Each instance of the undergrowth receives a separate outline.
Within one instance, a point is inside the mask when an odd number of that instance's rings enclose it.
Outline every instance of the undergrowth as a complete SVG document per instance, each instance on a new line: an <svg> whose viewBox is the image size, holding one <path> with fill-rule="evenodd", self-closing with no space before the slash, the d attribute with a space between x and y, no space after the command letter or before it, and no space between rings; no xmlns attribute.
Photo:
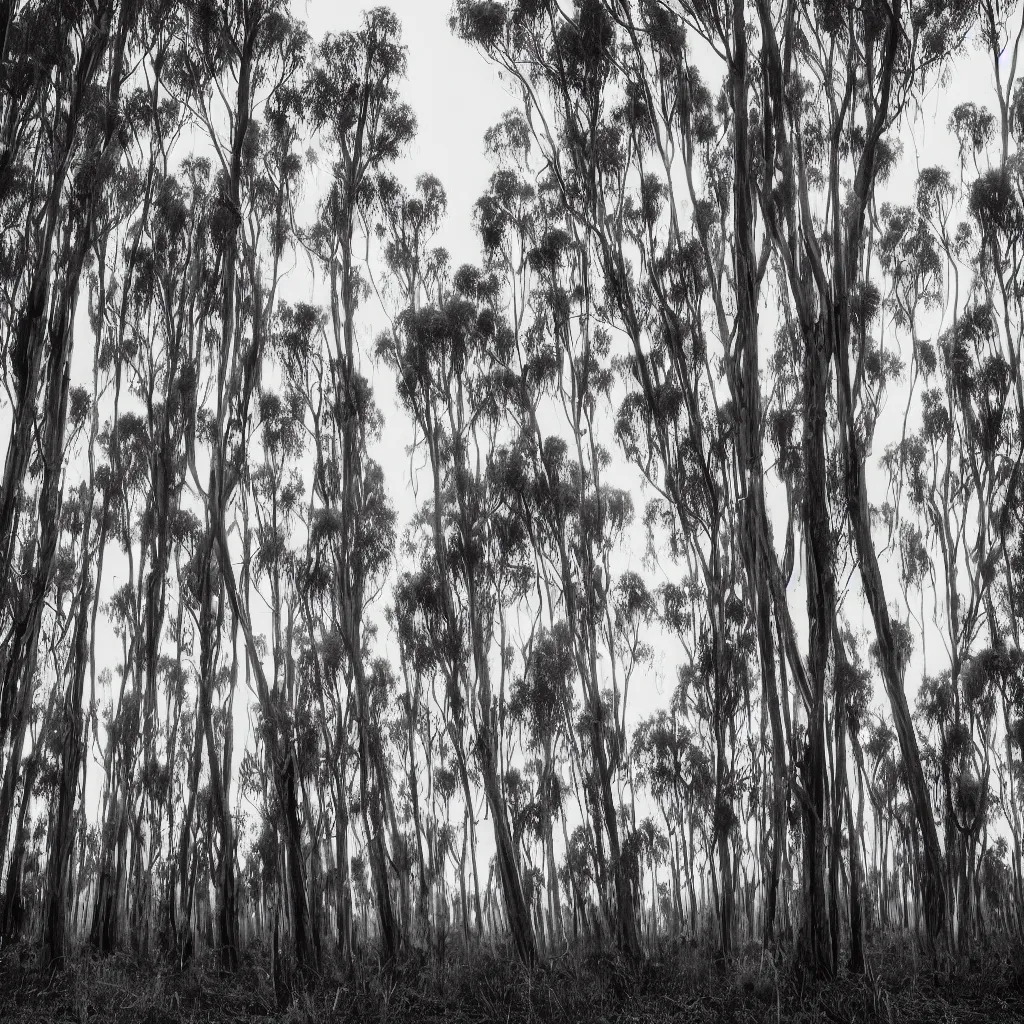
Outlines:
<svg viewBox="0 0 1024 1024"><path fill-rule="evenodd" d="M0 952L0 1020L14 1024L107 1021L117 1024L203 1024L361 1022L482 1024L486 1022L591 1022L607 1024L671 1021L704 1022L896 1022L992 1022L1024 1020L1024 960L1018 947L1003 945L980 948L970 955L929 963L904 942L892 940L870 948L866 973L857 976L844 972L830 981L811 981L794 970L790 952L748 947L724 966L699 950L687 947L663 948L657 956L635 965L604 949L573 950L529 971L517 964L507 949L450 951L443 961L428 960L417 952L388 967L365 961L349 972L330 960L322 973L300 982L291 971L285 986L266 952L257 946L247 951L239 970L229 976L202 959L179 971L162 962L121 954L101 959L81 949L58 976L50 977L39 969L34 953L27 946Z"/></svg>

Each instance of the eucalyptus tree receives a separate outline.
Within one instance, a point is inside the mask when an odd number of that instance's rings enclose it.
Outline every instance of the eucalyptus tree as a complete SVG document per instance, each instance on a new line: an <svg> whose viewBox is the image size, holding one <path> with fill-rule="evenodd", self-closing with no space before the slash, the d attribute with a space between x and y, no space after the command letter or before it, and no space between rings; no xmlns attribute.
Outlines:
<svg viewBox="0 0 1024 1024"><path fill-rule="evenodd" d="M348 676L356 691L355 713L359 736L360 785L374 889L386 957L393 958L403 941L391 899L385 826L386 772L375 723L371 719L371 683L365 660L365 611L387 563L395 516L384 490L382 469L368 454L381 425L356 342L356 319L361 290L356 247L360 222L365 219L371 178L396 158L415 133L415 120L409 107L400 100L396 88L405 72L406 57L397 20L389 10L377 8L365 14L359 30L326 37L319 46L305 86L310 122L323 140L331 162L331 177L308 242L329 283L328 377L329 399L324 403L333 424L329 450L340 471L321 515L321 524L332 532L340 630L346 652Z"/></svg>
<svg viewBox="0 0 1024 1024"><path fill-rule="evenodd" d="M1002 751L996 753L1001 803L1012 831L1014 888L1020 914L1021 875L1019 789L1020 748L1010 709L1018 704L1021 641L1015 563L1019 559L1020 479L1021 446L1024 441L1024 382L1020 365L1022 318L1019 289L1022 213L1019 169L1022 93L1019 71L1019 49L1024 15L1015 4L985 2L978 4L978 38L991 69L994 95L979 98L994 105L992 113L983 102L964 102L953 108L949 124L959 146L959 190L937 169L931 174L947 187L928 194L929 225L950 262L958 286L966 264L971 276L954 294L954 300L964 293L962 318L977 325L958 332L955 321L941 349L943 369L955 380L955 390L969 430L978 443L981 480L975 480L979 507L988 496L991 506L978 512L987 519L988 537L980 536L965 571L968 594L982 590L988 642L975 659L982 680L998 692L1003 721ZM1008 770L1004 785L1001 761ZM967 223L955 219L968 213ZM971 307L980 315L967 317Z"/></svg>
<svg viewBox="0 0 1024 1024"><path fill-rule="evenodd" d="M433 889L437 872L433 863L429 809L430 771L432 739L430 699L437 666L429 641L416 626L416 598L405 589L411 577L403 573L396 587L394 603L388 614L390 624L397 635L401 673L405 688L400 697L400 738L396 743L403 757L409 806L413 824L419 885L417 896L417 920L429 947L431 934L437 923L432 917ZM421 776L425 767L426 779Z"/></svg>
<svg viewBox="0 0 1024 1024"><path fill-rule="evenodd" d="M972 177L968 207L979 234L980 251L977 266L977 288L997 313L995 324L1001 353L1011 372L1019 429L1024 431L1024 380L1020 364L1024 311L1016 284L1022 272L1018 242L1022 228L1019 159L1020 143L1024 129L1024 92L1021 82L1019 58L1024 15L1015 4L997 0L983 0L977 5L978 36L992 70L997 114L991 114L984 104L964 103L954 109L950 127L954 129L959 143L962 180Z"/></svg>
<svg viewBox="0 0 1024 1024"><path fill-rule="evenodd" d="M264 392L259 403L264 420L264 463L251 478L259 555L258 570L271 583L270 606L274 648L274 693L280 720L310 719L295 739L307 752L300 784L310 834L311 868L317 872L320 852L312 821L313 807L307 786L316 785L319 821L324 821L323 783L330 785L334 816L336 864L327 853L333 876L338 941L347 959L352 954L351 887L348 873L349 791L353 749L350 737L352 700L342 678L343 655L331 568L334 562L330 519L321 524L316 501L324 499L325 455L322 410L326 395L323 362L314 357L325 317L317 307L280 304L273 334L275 361L283 368L283 393ZM299 473L307 454L310 435L313 439L314 487L307 489ZM264 828L274 832L275 810L264 800ZM322 748L325 753L322 776L308 756ZM295 549L287 543L302 532L306 526L306 547Z"/></svg>
<svg viewBox="0 0 1024 1024"><path fill-rule="evenodd" d="M481 937L484 925L478 858L476 790L481 776L471 757L471 737L468 733L458 673L459 657L464 657L459 623L452 628L446 615L445 588L438 575L430 526L432 512L429 506L419 513L404 542L418 559L413 568L401 573L396 586L393 610L403 674L415 676L423 689L424 713L418 725L423 746L428 813L425 825L426 876L435 904L434 939L439 946L446 940L448 911L447 859L452 856L459 880L464 936L468 945L472 934ZM456 853L451 804L457 792L461 797L463 820L461 852ZM471 881L466 875L468 856ZM472 926L470 922L470 901L472 905Z"/></svg>
<svg viewBox="0 0 1024 1024"><path fill-rule="evenodd" d="M618 430L627 455L656 486L681 539L698 549L705 573L719 725L716 785L721 805L719 847L721 874L730 878L728 829L731 821L726 726L731 689L725 647L725 598L739 578L729 542L732 447L727 441L728 418L719 407L719 391L704 321L713 314L713 294L720 285L720 254L708 267L705 251L724 252L724 230L711 199L694 202L694 232L687 237L681 230L675 203L667 204L668 241L654 228L665 209L666 186L649 172L640 153L655 142L650 112L642 125L636 121L645 108L641 82L619 79L619 11L590 0L565 13L553 5L459 4L455 26L513 76L523 95L529 132L547 160L577 245L593 267L588 274L603 286L601 309L612 315L630 345L630 355L621 361L635 390L623 403ZM688 135L689 153L703 154L709 190L716 196L727 186L710 92L696 80L693 91L702 134ZM732 931L732 886L722 887L721 947L728 952ZM677 51L677 63L683 67L679 38L662 41ZM522 73L522 55L538 70L532 77ZM718 317L722 346L730 342L723 318Z"/></svg>
<svg viewBox="0 0 1024 1024"><path fill-rule="evenodd" d="M442 248L430 248L447 208L447 196L441 182L431 174L419 174L411 192L390 174L378 174L373 183L373 209L376 216L375 233L381 241L387 274L385 289L400 310L416 310L423 302L440 301L448 279L448 253ZM420 572L402 572L394 594L395 600L387 615L398 636L401 671L405 684L403 737L407 752L409 796L416 834L420 887L419 905L422 919L429 929L430 877L436 873L426 865L416 761L417 741L422 735L422 716L426 716L426 752L428 765L430 758L429 718L431 713L429 699L441 668L430 637L430 627L417 614L428 609L420 602L430 592ZM482 926L475 834L476 823L468 783L468 773L461 770L473 874L473 901L477 928ZM465 757L460 747L459 760L465 766ZM439 860L443 875L444 857Z"/></svg>
<svg viewBox="0 0 1024 1024"><path fill-rule="evenodd" d="M148 550L139 543L141 519L149 492L147 475L150 441L145 420L136 412L121 410L115 396L114 413L99 437L110 467L110 534L120 547L127 561L127 578L109 598L108 617L121 643L121 663L117 666L116 699L113 691L107 707L104 759L104 789L101 810L103 831L90 941L104 952L110 952L124 937L122 926L124 919L122 900L130 843L139 839L136 833L129 834L139 796L136 771L141 721L140 654L143 635L141 608ZM115 376L115 393L119 391L127 367L122 353L117 354Z"/></svg>
<svg viewBox="0 0 1024 1024"><path fill-rule="evenodd" d="M217 296L214 281L214 253L210 238L211 166L205 159L186 158L174 174L168 171L164 138L174 125L157 123L153 129L165 162L153 188L152 214L136 237L137 276L126 311L139 326L130 331L134 356L133 389L145 414L149 438L147 500L140 518L142 544L149 564L141 600L144 635L138 652L144 689L143 748L149 775L159 771L159 755L155 744L159 721L157 684L162 672L161 646L170 609L176 612L174 631L181 643L183 611L189 606L189 576L182 577L179 559L198 522L185 504L189 431L194 429L198 403L202 402L200 370L203 339ZM171 772L172 786L184 679L169 684L164 741L164 767ZM150 860L160 855L161 799L150 810ZM174 931L175 899L161 902L164 925ZM168 847L170 893L174 892L178 859ZM171 841L173 845L173 800L168 806ZM168 101L158 107L170 113Z"/></svg>
<svg viewBox="0 0 1024 1024"><path fill-rule="evenodd" d="M881 666L922 842L924 907L929 936L938 941L946 926L943 858L903 684L905 665L885 591L871 525L866 469L874 423L864 371L869 349L866 317L858 317L855 307L866 286L865 225L878 183L893 165L896 150L890 134L923 78L963 37L975 12L967 5L895 5L880 9L832 8L789 18L780 26L769 3L760 2L758 12L765 80L763 100L763 178L758 187L758 203L782 265L805 347L805 398L815 400L820 424L830 369L834 364L839 424L837 443L845 504L865 597L872 614ZM785 98L785 75L799 51L816 56L796 102ZM812 125L821 143L816 153L799 145ZM824 442L815 440L819 468ZM817 226L814 211L827 211Z"/></svg>
<svg viewBox="0 0 1024 1024"><path fill-rule="evenodd" d="M499 375L512 334L495 307L498 281L466 266L453 275L454 292L441 292L437 306L410 307L399 316L395 331L380 342L380 349L398 374L398 395L414 420L418 436L427 453L432 488L421 518L423 558L438 580L432 608L421 606L437 662L443 674L450 713L449 731L464 790L467 814L472 811L468 757L472 742L494 828L498 874L510 928L519 958L529 963L536 957L535 942L500 777L506 678L510 666L506 648L506 613L530 590L532 577L527 536L518 517L506 515L490 474L502 412ZM491 653L497 643L498 680L492 680Z"/></svg>
<svg viewBox="0 0 1024 1024"><path fill-rule="evenodd" d="M644 818L630 835L634 840L642 859L646 861L650 872L651 884L651 903L648 917L647 940L650 948L656 948L658 936L658 904L660 893L658 878L658 865L664 862L669 853L669 841L653 818L649 816Z"/></svg>
<svg viewBox="0 0 1024 1024"><path fill-rule="evenodd" d="M973 287L961 298L956 262L971 256L972 235L961 227L954 242L948 230L957 191L947 173L929 168L919 179L917 209L884 208L879 252L892 284L891 306L896 326L910 334L913 357L903 436L885 455L895 491L894 529L898 527L903 586L921 591L920 630L926 640L924 590L932 594L932 622L937 629L950 667L928 675L935 665L925 656L925 680L917 703L929 725L937 730L952 937L958 942L971 932L972 861L988 807L992 767L990 735L995 711L995 676L988 671L991 649L980 650L981 635L986 626L992 644L1000 644L1002 631L995 612L993 585L1000 558L1000 523L1010 512L1020 434L1012 429L1012 374L1002 354L994 309ZM950 294L952 323L933 343L921 335L928 306L943 306L942 292ZM957 107L952 124L961 133L967 120L975 122L971 134L983 139L976 112ZM911 405L919 403L920 429L908 422ZM946 287L946 271L955 281Z"/></svg>
<svg viewBox="0 0 1024 1024"><path fill-rule="evenodd" d="M26 738L29 742L21 773L20 794L6 866L6 881L0 913L0 934L5 942L15 942L26 932L35 930L38 924L35 913L28 919L29 866L35 837L30 830L30 810L40 810L40 804L55 806L58 793L60 756L62 752L59 709L63 691L57 681L72 655L72 628L78 614L78 569L96 549L89 543L88 524L94 513L85 481L75 485L67 484L61 510L58 550L47 592L48 612L40 628L37 668L40 683L53 678L47 693L40 684L28 714ZM73 388L67 435L67 455L80 450L93 416L87 391ZM46 831L47 863L52 859L57 838L52 827L53 815L49 813L50 826ZM38 878L31 880L38 892ZM43 865L36 863L36 875Z"/></svg>
<svg viewBox="0 0 1024 1024"><path fill-rule="evenodd" d="M5 354L10 362L9 393L12 406L12 431L6 454L0 517L4 579L15 564L21 516L20 497L34 449L32 434L38 416L44 425L51 411L60 412L70 324L54 317L55 360L56 382L44 391L45 347L51 332L51 314L72 315L83 261L90 247L92 204L102 199L102 188L92 189L94 171L100 171L100 184L117 163L116 154L103 143L113 141L113 112L95 117L108 57L120 59L111 42L112 19L120 24L116 43L123 53L130 19L121 19L113 3L86 10L66 11L57 5L27 6L9 12L4 37L5 60L12 71L5 82L3 106L5 133L3 153L5 212L5 227L6 281ZM27 631L24 612L11 603L5 610L6 651L2 700L2 735L6 744L18 681L11 675L21 647L32 648ZM17 231L15 223L38 222L38 231ZM114 96L115 104L122 80L118 65ZM56 126L51 133L43 129L48 121ZM109 162L96 166L103 155Z"/></svg>
<svg viewBox="0 0 1024 1024"><path fill-rule="evenodd" d="M137 3L104 4L76 13L58 8L24 9L8 28L18 74L9 79L12 89L26 91L18 100L10 92L4 105L8 132L3 154L9 175L19 165L38 169L43 187L26 203L25 212L39 229L25 232L14 251L25 272L10 294L18 311L9 321L12 330L6 347L13 376L12 428L0 497L0 563L6 580L17 562L21 579L5 601L2 679L0 683L0 742L10 742L0 803L0 842L6 847L14 782L22 752L25 716L34 685L41 624L50 576L54 570L58 540L75 313L83 267L108 216L107 190L132 130L119 115L126 62L145 49L144 22L139 21ZM23 523L21 497L35 452L42 468L34 513L27 522L22 558L18 561L16 546ZM72 689L64 710L69 746L80 726ZM22 116L38 117L38 129L51 122L55 130L33 132ZM67 853L61 848L54 863L62 874L66 869ZM68 760L77 780L77 764L73 753Z"/></svg>
<svg viewBox="0 0 1024 1024"><path fill-rule="evenodd" d="M514 111L487 133L487 144L503 163L476 206L477 226L483 243L486 268L505 280L517 344L502 373L508 413L518 435L503 457L502 471L508 504L530 535L543 588L537 592L553 627L563 614L572 640L576 675L583 684L592 775L599 798L591 802L602 902L607 882L606 835L615 896L614 929L621 945L636 952L635 917L630 883L620 872L620 841L615 790L625 748L625 711L629 677L644 646L619 644L614 604L609 593L613 554L631 520L633 507L626 492L605 482L611 456L600 440L600 403L608 400L614 379L610 366L611 335L598 322L603 313L594 296L593 266L587 250L573 234L553 180L529 183L529 128ZM597 660L607 653L614 707L610 722L604 711Z"/></svg>
<svg viewBox="0 0 1024 1024"><path fill-rule="evenodd" d="M266 604L271 625L265 643L270 665L268 676L272 706L260 709L260 716L272 716L263 728L271 728L287 739L294 765L294 805L283 804L275 792L269 806L269 820L287 845L289 860L294 856L292 830L308 831L309 865L309 931L319 943L319 928L316 913L320 900L318 830L310 787L315 785L321 750L322 730L314 720L317 697L316 680L305 670L301 635L309 620L302 611L307 583L301 552L294 543L302 533L308 500L301 473L305 452L305 399L286 373L286 387L282 394L262 386L253 420L259 425L259 449L250 453L240 511L244 569L240 582L247 616L253 621L253 603ZM276 350L280 343L278 325L290 326L290 309L279 309L272 342ZM277 827L282 817L295 816L286 829ZM285 905L294 925L295 907ZM246 665L247 682L251 671Z"/></svg>
<svg viewBox="0 0 1024 1024"><path fill-rule="evenodd" d="M127 274L115 299L117 306L111 337L102 350L127 357L125 382L145 421L148 440L146 499L138 514L140 569L138 604L140 632L136 653L136 687L142 698L138 727L141 758L139 799L150 803L146 833L138 832L134 860L137 877L136 904L139 917L147 922L154 905L149 872L143 868L144 844L150 869L161 855L160 822L166 797L162 790L168 763L162 764L158 750L160 655L171 583L171 560L181 529L181 498L186 476L184 450L187 425L194 416L198 370L197 322L208 317L212 296L206 277L211 256L206 237L208 164L186 160L180 169L180 179L169 171L170 150L181 127L181 105L169 96L162 75L181 23L168 17L153 26L152 76L132 94L130 106L140 121L147 150L139 165L147 170L141 183L142 203L123 255ZM115 406L119 403L120 376L114 376Z"/></svg>
<svg viewBox="0 0 1024 1024"><path fill-rule="evenodd" d="M952 256L962 257L961 242L976 239L973 286L979 301L991 310L990 361L1001 363L1009 377L1008 387L1013 400L1006 402L999 431L1009 440L1016 457L1009 480L1002 481L1003 497L999 513L991 512L992 537L985 575L995 570L990 605L986 608L990 643L997 667L995 678L1003 720L1003 749L998 757L1001 799L1011 829L1013 886L1020 928L1024 888L1021 853L1020 774L1022 748L1019 727L1020 692L1021 610L1019 579L1022 528L1021 506L1020 447L1024 440L1024 380L1021 369L1021 343L1024 320L1018 284L1022 273L1019 242L1022 225L1019 157L1024 121L1024 88L1021 84L1019 57L1023 13L1016 4L987 1L979 4L979 37L993 74L995 114L981 104L964 103L954 109L950 124L960 147L960 180L974 233L953 220L963 209L963 195L938 212L946 212L950 222L945 233L933 217L932 228L941 240L952 234L952 245L942 245ZM1016 412L1016 428L1007 420L1012 406ZM991 391L990 382L984 381L984 391ZM988 408L989 421L996 409Z"/></svg>
<svg viewBox="0 0 1024 1024"><path fill-rule="evenodd" d="M96 443L99 420L100 374L112 376L116 417L123 385L145 402L148 437L158 434L157 421L164 415L171 421L169 443L183 428L181 341L168 332L167 363L140 336L134 317L150 323L165 319L156 298L158 272L149 243L173 245L173 234L182 232L188 217L175 182L166 178L167 148L178 128L178 106L165 97L159 72L171 42L171 30L156 23L160 10L146 13L145 29L152 43L153 79L130 94L120 131L124 143L139 159L114 175L97 223L95 295L91 318L96 336L93 391L93 447ZM89 588L98 590L99 578L90 584L88 569L84 569L65 709L67 728L54 854L49 865L48 955L55 964L62 960L68 894L65 888L75 836L71 826L84 750L81 720L85 671L90 662L95 683L96 601ZM153 742L158 652L163 622L163 594L166 590L170 526L176 505L172 498L180 489L181 465L173 442L150 451L151 498L139 513L141 570L148 556L150 566L145 585L143 633L135 649L141 672L144 665L147 695L142 726L144 759L151 778L157 769ZM111 496L108 488L98 520L99 571ZM90 502L98 493L95 467L90 446ZM186 402L189 385L187 368L183 379ZM162 403L156 395L161 382L164 388ZM115 261L123 243L123 262Z"/></svg>
<svg viewBox="0 0 1024 1024"><path fill-rule="evenodd" d="M559 748L566 742L565 729L567 717L565 705L570 692L575 669L571 634L565 622L557 622L551 630L542 630L534 640L526 663L523 677L514 683L509 694L509 715L526 726L529 750L537 755L536 807L540 837L544 850L546 880L544 884L548 901L549 929L554 943L563 941L564 925L554 841L555 818L563 812L564 786L559 770Z"/></svg>
<svg viewBox="0 0 1024 1024"><path fill-rule="evenodd" d="M674 693L668 710L661 710L637 724L630 753L635 766L635 780L638 788L646 788L662 816L671 848L673 896L677 918L676 927L682 932L683 912L682 887L686 884L691 936L697 934L699 909L695 881L697 870L693 838L695 823L704 830L702 795L709 792L709 762L687 720L685 685L681 682Z"/></svg>
<svg viewBox="0 0 1024 1024"><path fill-rule="evenodd" d="M308 533L305 549L295 557L292 572L299 622L295 627L300 671L308 677L308 685L319 709L318 719L329 775L334 818L334 890L338 944L346 961L351 964L353 947L352 886L349 849L351 775L358 756L358 744L352 740L353 710L352 680L345 675L347 660L341 629L338 588L335 584L334 520L326 512L337 498L338 477L330 461L332 441L328 416L323 413L331 396L327 380L329 369L320 347L327 316L322 309L304 304L279 305L274 336L276 360L281 367L285 392L276 402L281 409L286 405L302 437L297 439L304 451L311 441L314 470L313 484L308 490L304 512Z"/></svg>
<svg viewBox="0 0 1024 1024"><path fill-rule="evenodd" d="M233 827L226 774L215 742L210 701L221 607L216 591L220 583L244 638L248 661L254 674L276 786L285 812L294 939L301 964L315 964L317 951L306 928L306 902L299 823L295 807L294 763L287 736L279 734L272 712L273 699L254 633L235 578L228 537L228 512L243 471L243 455L247 447L251 404L260 380L301 162L294 152L301 109L298 77L304 65L307 36L275 0L244 0L223 10L203 2L190 11L176 56L175 74L180 95L209 141L219 168L215 181L210 231L217 258L219 302L204 340L212 367L212 409L195 418L202 431L190 425L187 443L193 485L205 502L206 532L197 561L200 652L198 729L204 733L210 765L211 795L220 834L218 941L225 966L237 965ZM204 489L195 456L197 438L209 442L209 479ZM221 115L229 123L226 137L219 128ZM189 923L182 921L182 936L188 935ZM255 119L263 108L263 125Z"/></svg>
<svg viewBox="0 0 1024 1024"><path fill-rule="evenodd" d="M421 514L423 569L407 577L398 605L408 638L433 670L440 668L445 684L445 697L454 719L449 725L470 829L475 829L467 741L466 703L473 714L486 800L495 823L499 877L518 954L529 962L535 954L518 859L515 822L505 822L504 794L498 780L503 768L506 679L509 671L508 614L532 586L528 533L521 518L502 501L502 479L494 464L496 435L503 413L503 346L510 335L493 307L499 282L466 265L455 274L449 291L446 251L428 246L446 209L446 195L435 177L421 175L412 194L388 178L378 181L377 192L386 261L406 308L399 316L394 335L380 343L399 375L399 391L427 448L434 495ZM442 376L445 370L467 379L446 410ZM498 694L491 698L490 648L496 638L500 652ZM474 839L473 843L474 899L478 928L481 922ZM440 587L416 586L426 572L440 572ZM462 549L444 538L448 521L462 537ZM461 558L468 558L463 582L458 579ZM462 659L470 658L472 675Z"/></svg>
<svg viewBox="0 0 1024 1024"><path fill-rule="evenodd" d="M873 546L863 474L873 400L851 364L864 364L866 323L858 329L854 310L864 278L864 222L881 174L893 165L894 149L886 139L924 79L961 41L976 11L969 5L905 5L861 11L842 5L803 10L759 2L751 24L744 6L674 10L660 3L643 5L582 3L567 12L547 4L466 3L457 7L455 25L503 66L521 87L534 136L569 189L602 253L645 252L642 238L633 250L618 244L627 209L616 147L627 150L635 190L655 223L660 196L669 195L670 239L682 238L676 188L691 198L695 262L705 265L712 325L716 320L736 429L738 487L747 528L739 531L756 614L763 688L769 705L775 668L769 599L790 671L811 713L804 807L809 828L806 956L818 969L831 970L821 881L813 877L823 839L814 814L824 808L826 675L838 602L832 567L835 551L824 505L814 503L827 482L830 446L844 482L842 515L851 525L864 590L879 634L887 687L925 846L927 918L933 936L942 931L941 855L903 687L900 657ZM783 305L804 350L799 354L804 429L801 514L805 543L815 554L808 610L813 642L806 668L799 653L759 482L761 414L755 349L760 281L773 261L782 272ZM776 847L783 848L785 745L779 716L773 712ZM724 65L728 85L716 105L688 55L688 36L697 38L703 59ZM833 362L841 427L831 446L824 414L830 400ZM796 100L785 91L797 59L804 72ZM996 51L1007 34L1004 11L992 20ZM623 263L608 260L610 281L621 293ZM761 79L752 76L750 48L760 48ZM851 205L841 202L843 174L853 182ZM660 162L666 169L662 183L645 175ZM631 46L614 50L617 29ZM531 77L522 73L524 52L530 55ZM1001 107L1007 111L1005 84L1000 77ZM574 179L573 149L582 153Z"/></svg>
<svg viewBox="0 0 1024 1024"><path fill-rule="evenodd" d="M778 657L788 656L799 684L804 678L768 513L762 448L765 427L758 340L764 278L771 252L755 215L752 185L758 164L750 135L752 87L745 7L672 7L661 3L605 5L611 20L621 26L621 103L613 110L605 131L620 134L634 178L635 200L618 205L623 217L633 220L632 239L653 280L647 301L659 308L669 337L693 320L673 295L691 274L701 280L706 320L692 354L675 357L680 382L693 378L709 336L718 342L722 381L717 387L730 420L740 554L747 580L745 599L756 622L763 705L772 731L772 846L764 937L773 939L779 875L786 845L788 790L787 746L780 706ZM725 77L720 95L713 97L700 69L719 62ZM782 625L778 653L774 637L776 621Z"/></svg>
<svg viewBox="0 0 1024 1024"><path fill-rule="evenodd" d="M895 497L890 523L898 534L903 586L920 598L920 610L911 609L922 632L938 629L949 663L948 673L929 659L920 710L938 747L934 751L946 836L948 900L954 939L967 937L962 918L970 912L975 888L967 882L968 850L986 829L980 805L992 800L992 764L1013 834L1019 831L1014 771L1002 772L1017 760L1007 714L1020 645L1013 565L1019 504L1022 389L1019 368L1021 320L1015 281L1019 279L1020 203L1014 156L1020 134L1018 64L1020 13L1013 4L977 4L975 37L993 70L993 92L954 105L946 127L958 151L959 175L944 167L925 167L918 177L914 207L883 207L878 250L894 327L912 342L907 396L901 438L885 455ZM970 711L964 681L970 665L971 688L999 691L1003 714L1001 743L987 701L984 721ZM967 818L957 810L961 782L975 792ZM927 621L924 592L937 595ZM1019 865L1019 841L1015 840L1013 861Z"/></svg>
<svg viewBox="0 0 1024 1024"><path fill-rule="evenodd" d="M660 310L667 351L692 424L702 419L692 397L703 389L720 403L730 442L731 465L720 463L723 500L735 503L739 561L747 581L741 593L755 624L763 700L772 734L772 853L767 889L765 938L773 938L778 884L786 846L787 786L787 746L781 711L774 626L779 624L781 650L790 661L803 697L808 693L766 506L762 439L765 427L760 378L758 330L761 289L771 252L752 208L752 177L756 169L749 134L751 91L747 29L743 5L734 5L730 13L711 8L674 11L658 3L634 11L624 4L621 21L627 43L622 102L610 121L627 140L626 151L638 183L638 197L620 206L639 256L651 270L650 304ZM726 81L716 101L698 69L712 56L723 64ZM820 793L824 777L823 738L817 730L810 750L812 787ZM701 373L710 340L723 371L720 384L710 366ZM688 329L695 334L691 352L672 342ZM712 610L713 630L728 631L722 608ZM808 877L812 879L820 851L807 851ZM679 301L686 288L693 289L698 301ZM706 586L716 587L705 571ZM824 698L817 701L821 719Z"/></svg>

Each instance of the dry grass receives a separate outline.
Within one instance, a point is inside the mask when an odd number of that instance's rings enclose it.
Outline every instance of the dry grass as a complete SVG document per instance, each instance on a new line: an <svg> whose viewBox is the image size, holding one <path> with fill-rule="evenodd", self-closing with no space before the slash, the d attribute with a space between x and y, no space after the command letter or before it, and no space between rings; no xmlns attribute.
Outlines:
<svg viewBox="0 0 1024 1024"><path fill-rule="evenodd" d="M501 952L452 953L443 963L430 963L415 955L387 971L367 962L349 978L333 963L320 978L294 989L288 1009L279 1010L268 958L259 949L249 950L238 973L228 976L199 961L184 971L122 955L100 960L81 952L62 975L50 981L41 974L30 951L12 950L0 955L0 1020L14 1022L112 1022L116 1024L223 1024L351 1022L452 1022L456 1024L583 1021L607 1024L672 1021L714 1022L990 1022L1024 1020L1024 962L1017 947L990 947L938 967L926 966L907 946L893 941L870 950L866 976L843 975L824 984L801 982L785 953L774 956L753 947L742 952L725 971L699 950L669 949L642 965L631 965L613 953L599 950L571 952L529 973Z"/></svg>

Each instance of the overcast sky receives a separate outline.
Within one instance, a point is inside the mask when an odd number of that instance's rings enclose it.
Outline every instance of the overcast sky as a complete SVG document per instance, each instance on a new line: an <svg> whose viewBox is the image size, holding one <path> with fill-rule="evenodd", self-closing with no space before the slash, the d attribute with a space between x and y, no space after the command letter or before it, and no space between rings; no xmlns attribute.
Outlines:
<svg viewBox="0 0 1024 1024"><path fill-rule="evenodd" d="M484 190L494 167L484 154L483 134L515 103L515 97L476 51L454 36L448 25L452 4L449 0L394 0L387 5L401 20L403 41L408 49L408 77L400 92L416 113L419 133L396 171L409 185L419 173L432 173L440 179L449 194L449 214L441 242L450 249L456 262L469 261L479 249L471 228L472 206ZM296 16L304 18L314 41L325 33L357 29L368 5L332 0L296 0L293 6Z"/></svg>

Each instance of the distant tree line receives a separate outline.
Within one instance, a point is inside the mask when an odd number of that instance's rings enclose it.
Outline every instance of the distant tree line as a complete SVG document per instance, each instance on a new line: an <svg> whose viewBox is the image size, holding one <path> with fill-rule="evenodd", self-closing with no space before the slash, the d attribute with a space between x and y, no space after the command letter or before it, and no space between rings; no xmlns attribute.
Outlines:
<svg viewBox="0 0 1024 1024"><path fill-rule="evenodd" d="M417 124L400 91L407 63L397 18L378 7L353 30L312 40L282 0L11 0L0 9L0 424L9 429L0 497L0 938L35 943L55 969L81 943L186 961L207 948L230 970L257 940L307 973L372 946L386 959L499 940L528 965L579 942L608 942L635 958L682 939L729 957L739 943L786 944L813 975L862 970L869 937L900 932L929 950L957 949L1024 929L1021 814L1024 809L1024 369L1024 183L1020 5L999 0L575 0L457 0L450 27L511 82L519 99L483 140L496 168L473 213L480 249L464 264L436 244L448 207L443 184L426 172L404 185L395 173ZM949 167L929 165L900 187L922 106L964 85L956 70L969 59L992 74L973 99L948 104ZM385 423L408 429L413 518L401 521L378 456ZM668 670L666 706L638 717L635 697ZM393 383L395 402L376 404L370 367ZM294 299L298 274L313 279L320 306ZM234 749L247 715L253 740Z"/></svg>

